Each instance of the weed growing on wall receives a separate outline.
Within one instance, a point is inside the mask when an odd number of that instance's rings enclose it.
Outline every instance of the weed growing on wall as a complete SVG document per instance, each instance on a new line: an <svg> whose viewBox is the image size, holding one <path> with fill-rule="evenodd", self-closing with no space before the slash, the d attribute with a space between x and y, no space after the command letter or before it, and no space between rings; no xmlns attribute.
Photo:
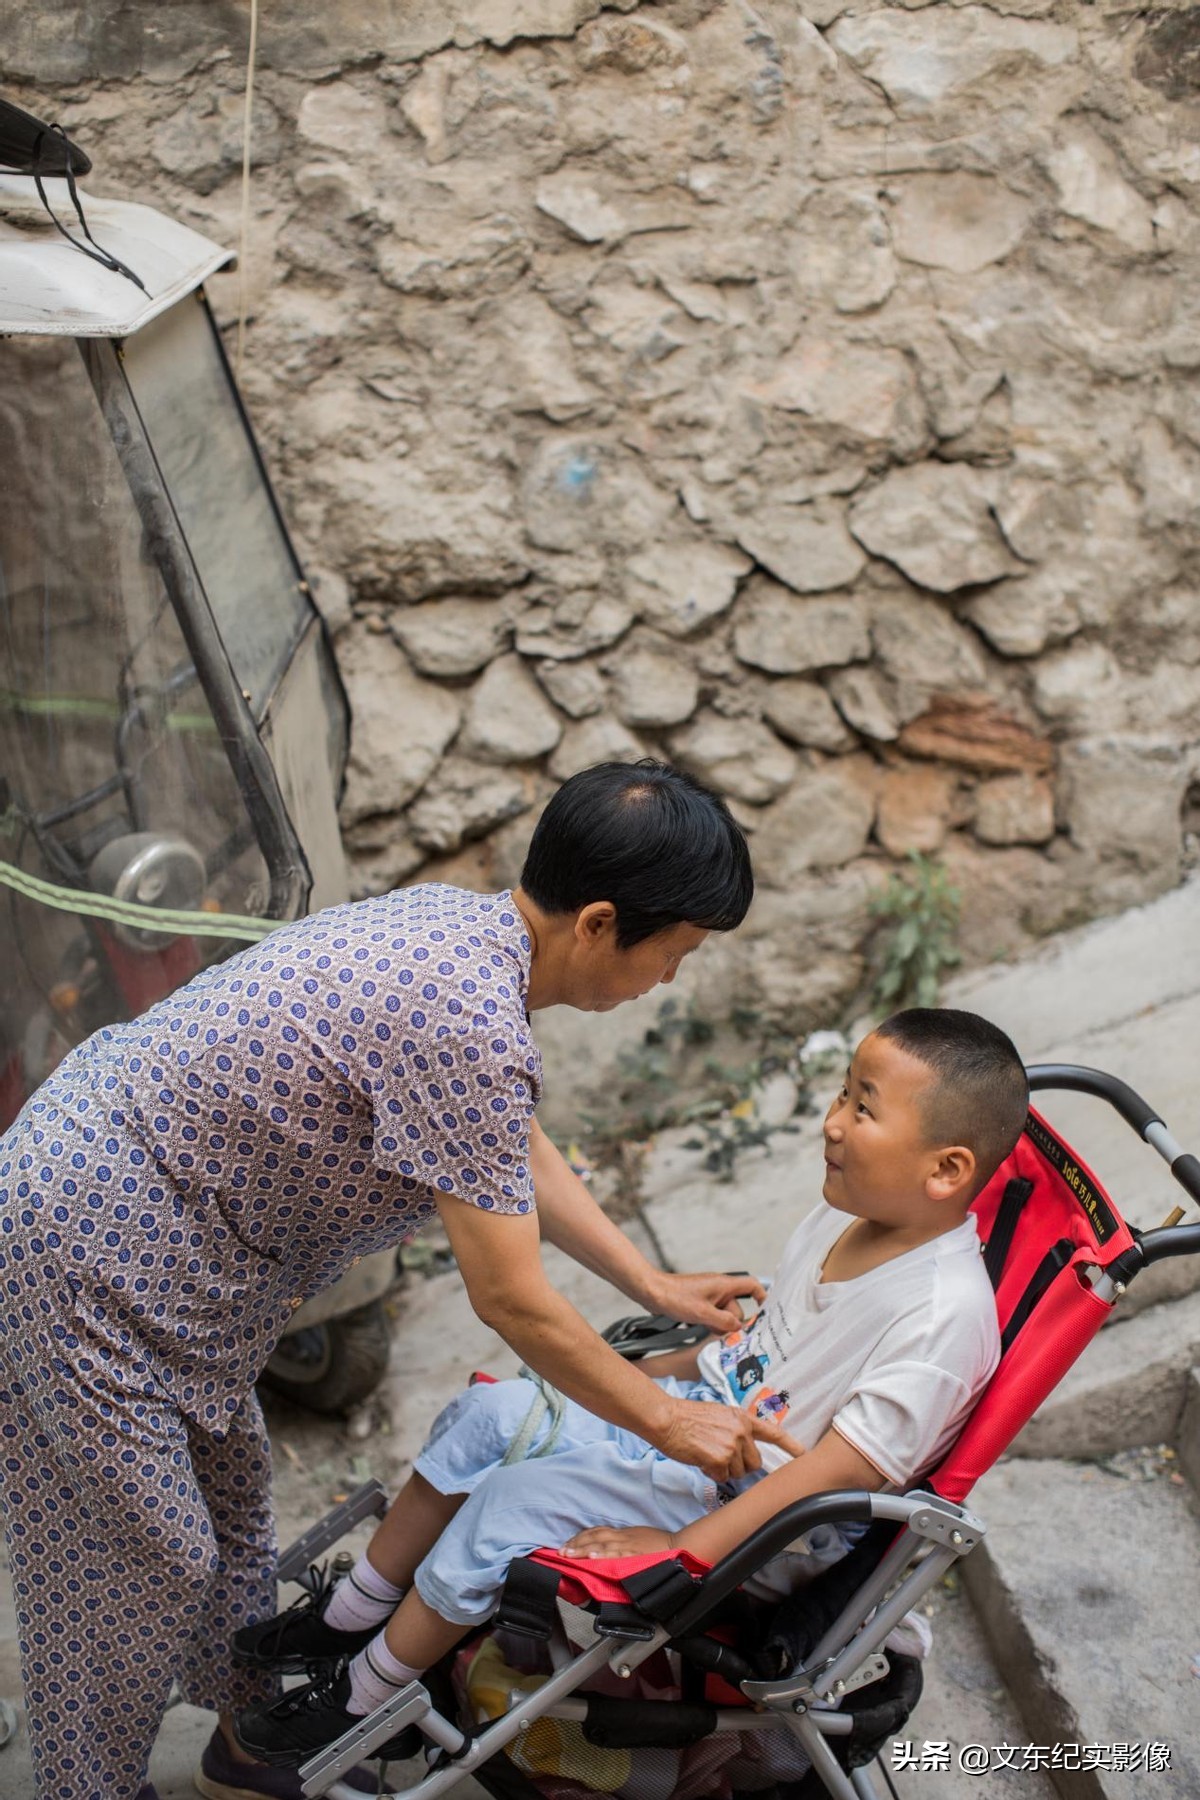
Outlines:
<svg viewBox="0 0 1200 1800"><path fill-rule="evenodd" d="M908 854L908 870L894 872L884 889L872 900L872 911L878 923L876 950L878 972L872 992L872 1004L882 1012L906 1006L935 1006L945 972L961 962L957 941L962 899L943 864L915 850Z"/></svg>

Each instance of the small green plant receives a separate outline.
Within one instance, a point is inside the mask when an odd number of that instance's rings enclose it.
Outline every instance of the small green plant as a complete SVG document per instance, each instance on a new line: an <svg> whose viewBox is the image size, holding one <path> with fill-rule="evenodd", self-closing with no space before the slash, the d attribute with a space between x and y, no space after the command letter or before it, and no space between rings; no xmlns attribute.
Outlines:
<svg viewBox="0 0 1200 1800"><path fill-rule="evenodd" d="M872 911L879 923L879 971L872 993L872 1003L879 1009L910 1005L935 1006L943 974L961 961L956 941L960 921L962 897L942 864L918 851L908 852L909 870L893 873L884 889L873 898Z"/></svg>
<svg viewBox="0 0 1200 1800"><path fill-rule="evenodd" d="M714 1054L718 1034L712 1021L668 998L636 1047L619 1055L617 1078L608 1091L603 1113L582 1114L585 1144L571 1146L574 1161L617 1170L617 1186L609 1210L619 1218L639 1209L641 1165L648 1139L669 1127L690 1126L696 1131L685 1147L705 1151L705 1167L723 1180L731 1179L736 1156L743 1150L769 1142L773 1130L789 1128L764 1124L757 1115L752 1095L755 1085L781 1069L793 1074L799 1097L808 1088L791 1037L784 1037L757 1013L745 1008L724 1022L747 1047L747 1055L728 1062Z"/></svg>

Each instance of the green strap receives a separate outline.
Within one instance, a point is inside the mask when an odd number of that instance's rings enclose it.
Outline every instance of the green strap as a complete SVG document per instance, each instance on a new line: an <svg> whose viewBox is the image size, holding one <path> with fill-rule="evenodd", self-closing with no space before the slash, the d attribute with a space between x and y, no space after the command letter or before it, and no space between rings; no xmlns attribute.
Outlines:
<svg viewBox="0 0 1200 1800"><path fill-rule="evenodd" d="M552 1384L526 1366L522 1366L518 1374L533 1383L538 1390L521 1425L501 1459L501 1466L508 1466L529 1459L535 1459L551 1454L556 1447L562 1430L565 1407L564 1397ZM545 1441L535 1450L531 1447L547 1413L551 1416L549 1428Z"/></svg>
<svg viewBox="0 0 1200 1800"><path fill-rule="evenodd" d="M0 859L0 882L25 898L59 911L95 918L109 924L121 924L174 936L179 934L257 942L288 921L231 914L162 909L51 883Z"/></svg>

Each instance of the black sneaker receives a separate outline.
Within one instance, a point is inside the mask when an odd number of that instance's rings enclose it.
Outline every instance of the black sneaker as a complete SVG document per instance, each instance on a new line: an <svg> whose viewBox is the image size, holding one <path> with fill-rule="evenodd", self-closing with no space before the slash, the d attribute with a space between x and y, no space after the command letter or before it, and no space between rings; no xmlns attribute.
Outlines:
<svg viewBox="0 0 1200 1800"><path fill-rule="evenodd" d="M353 1657L377 1636L385 1621L363 1630L341 1631L327 1625L323 1619L336 1584L325 1567L312 1570L317 1585L281 1614L238 1629L232 1637L232 1655L237 1662L284 1673L317 1670L342 1658Z"/></svg>
<svg viewBox="0 0 1200 1800"><path fill-rule="evenodd" d="M351 1688L348 1664L342 1662L331 1674L292 1690L273 1703L245 1710L235 1717L234 1732L240 1747L263 1763L275 1766L299 1766L364 1721L362 1717L346 1710ZM424 1741L418 1728L410 1725L379 1747L363 1754L382 1761L407 1759L416 1753Z"/></svg>

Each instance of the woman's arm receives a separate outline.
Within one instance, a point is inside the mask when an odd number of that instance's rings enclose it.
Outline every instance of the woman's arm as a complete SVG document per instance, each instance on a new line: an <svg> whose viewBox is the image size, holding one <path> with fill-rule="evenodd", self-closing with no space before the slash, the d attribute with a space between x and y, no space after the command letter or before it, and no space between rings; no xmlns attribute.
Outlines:
<svg viewBox="0 0 1200 1800"><path fill-rule="evenodd" d="M734 1478L761 1465L754 1439L784 1442L777 1428L753 1420L741 1409L674 1398L613 1350L550 1284L541 1261L537 1214L496 1214L444 1195L439 1201L441 1216L474 1310L533 1368L569 1397L599 1416L637 1434L675 1460L696 1464L715 1479Z"/></svg>
<svg viewBox="0 0 1200 1800"><path fill-rule="evenodd" d="M811 1451L796 1454L791 1462L761 1479L726 1504L673 1534L639 1528L596 1527L579 1533L564 1547L571 1554L597 1558L615 1557L681 1548L714 1565L790 1503L821 1492L845 1489L878 1491L888 1478L832 1427Z"/></svg>
<svg viewBox="0 0 1200 1800"><path fill-rule="evenodd" d="M530 1158L542 1237L646 1309L708 1326L714 1333L731 1330L740 1322L739 1295L762 1302L763 1286L751 1277L716 1274L679 1275L656 1269L600 1207L535 1120L531 1125Z"/></svg>

